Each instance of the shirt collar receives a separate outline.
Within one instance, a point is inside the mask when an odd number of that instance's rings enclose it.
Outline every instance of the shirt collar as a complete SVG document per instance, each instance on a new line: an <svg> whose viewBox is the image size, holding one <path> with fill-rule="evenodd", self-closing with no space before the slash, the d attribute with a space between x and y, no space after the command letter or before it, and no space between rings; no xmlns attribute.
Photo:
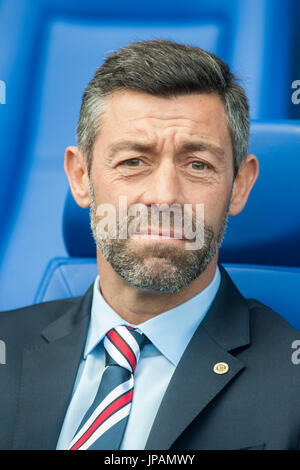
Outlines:
<svg viewBox="0 0 300 470"><path fill-rule="evenodd" d="M215 297L219 287L221 278L219 269L217 266L214 277L211 283L201 292L187 301L138 325L138 327L149 339L152 343L173 365L177 365L185 349L197 328L203 319ZM118 313L113 310L105 300L100 292L99 274L94 283L92 307L91 308L91 318L84 353L84 358L87 357L104 337L110 329L121 325L137 326L129 323L120 317Z"/></svg>

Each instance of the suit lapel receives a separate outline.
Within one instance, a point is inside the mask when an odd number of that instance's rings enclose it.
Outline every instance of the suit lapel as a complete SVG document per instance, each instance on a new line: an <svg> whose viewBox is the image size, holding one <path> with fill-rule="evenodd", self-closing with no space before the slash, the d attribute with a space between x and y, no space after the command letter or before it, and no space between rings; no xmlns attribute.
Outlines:
<svg viewBox="0 0 300 470"><path fill-rule="evenodd" d="M34 347L25 349L23 353L22 378L21 377L20 395L14 439L13 448L18 449L55 449L64 418L71 396L74 383L84 347L91 306L93 284L82 299L75 303L58 319L49 325L41 334Z"/></svg>
<svg viewBox="0 0 300 470"><path fill-rule="evenodd" d="M194 334L183 355L173 375L162 401L153 425L145 449L169 449L178 437L199 414L241 370L246 366L229 352L234 349L249 344L249 311L245 301L232 282L225 270L220 266L222 277L220 288L205 318ZM219 362L227 362L230 371L222 375L216 374L213 370L214 365Z"/></svg>

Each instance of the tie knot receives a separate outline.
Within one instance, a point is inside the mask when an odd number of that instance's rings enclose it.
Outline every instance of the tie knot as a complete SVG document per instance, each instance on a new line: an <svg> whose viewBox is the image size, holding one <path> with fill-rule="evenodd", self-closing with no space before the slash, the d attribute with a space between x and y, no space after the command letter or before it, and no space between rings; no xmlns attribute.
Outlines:
<svg viewBox="0 0 300 470"><path fill-rule="evenodd" d="M104 346L106 353L106 366L117 365L129 370L134 375L141 350L144 345L148 341L147 337L133 328L128 326L123 325L112 329L107 333L104 339Z"/></svg>

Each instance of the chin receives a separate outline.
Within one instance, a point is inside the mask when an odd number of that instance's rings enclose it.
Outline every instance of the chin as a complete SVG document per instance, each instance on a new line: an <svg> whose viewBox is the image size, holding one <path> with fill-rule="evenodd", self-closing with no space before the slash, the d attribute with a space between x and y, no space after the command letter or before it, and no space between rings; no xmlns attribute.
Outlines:
<svg viewBox="0 0 300 470"><path fill-rule="evenodd" d="M158 269L157 274L161 274L163 268L163 271L167 271L170 275L171 274L176 270L176 268L171 262L169 259L161 257L157 257L153 256L153 257L146 258L144 262L146 267L147 266L153 272Z"/></svg>

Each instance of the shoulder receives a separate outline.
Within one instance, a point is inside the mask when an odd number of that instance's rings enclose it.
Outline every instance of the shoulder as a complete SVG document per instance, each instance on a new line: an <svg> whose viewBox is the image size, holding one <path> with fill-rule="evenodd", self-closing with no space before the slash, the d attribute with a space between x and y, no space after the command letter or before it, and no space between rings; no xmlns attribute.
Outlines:
<svg viewBox="0 0 300 470"><path fill-rule="evenodd" d="M284 330L287 332L293 332L297 331L288 321L284 316L275 311L270 307L255 299L245 299L250 313L250 317L253 323L257 322L261 325L263 324L268 325L269 329L271 327L274 329Z"/></svg>
<svg viewBox="0 0 300 470"><path fill-rule="evenodd" d="M35 317L44 314L50 314L54 318L60 314L62 310L72 306L77 303L82 299L82 296L76 297L54 300L49 301L31 305L15 309L3 311L0 312L0 322L7 318L9 319L18 317L22 317L26 316L27 319L31 317Z"/></svg>
<svg viewBox="0 0 300 470"><path fill-rule="evenodd" d="M300 347L300 331L296 329L281 315L269 307L254 299L246 299L249 308L250 330L251 345L255 350L259 351L260 357L263 355L270 360L269 365L272 363L278 367L281 363L286 371L294 364L293 359L293 355L295 347ZM300 379L299 370L295 371Z"/></svg>
<svg viewBox="0 0 300 470"><path fill-rule="evenodd" d="M17 341L23 342L25 338L29 338L44 329L48 325L57 319L61 316L77 307L82 300L83 296L77 297L50 301L11 310L0 312L0 323L1 339L10 337Z"/></svg>

